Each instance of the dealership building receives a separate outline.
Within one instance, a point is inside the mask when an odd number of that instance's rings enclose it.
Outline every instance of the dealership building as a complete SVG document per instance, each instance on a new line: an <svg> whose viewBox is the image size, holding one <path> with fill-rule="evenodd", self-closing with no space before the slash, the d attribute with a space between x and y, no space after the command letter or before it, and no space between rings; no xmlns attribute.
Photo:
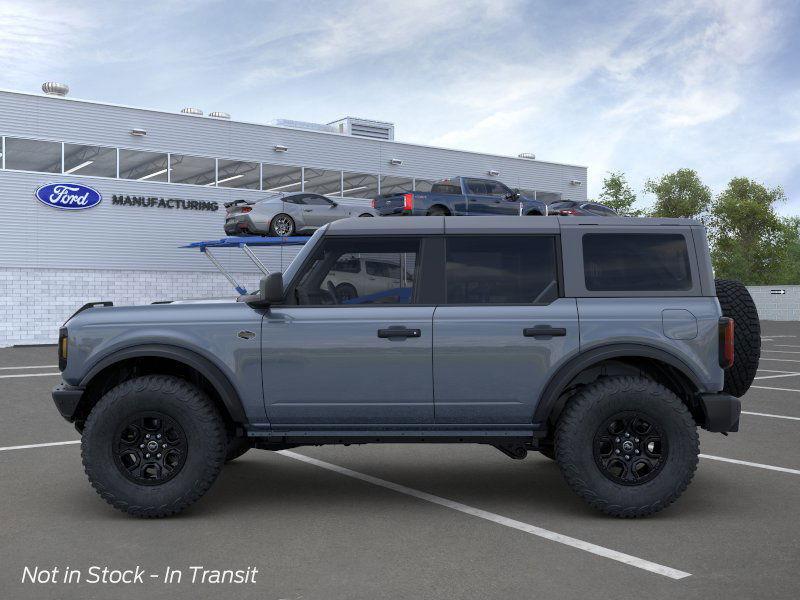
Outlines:
<svg viewBox="0 0 800 600"><path fill-rule="evenodd" d="M393 124L350 117L324 124L279 120L266 124L238 121L219 111L205 115L197 109L167 112L68 98L66 85L45 84L41 95L0 90L0 323L0 347L21 344L55 343L60 324L85 302L109 300L117 304L140 304L169 299L234 296L232 285L200 251L181 247L195 241L223 238L224 203L239 199L257 199L272 191L304 191L321 193L345 203L365 204L380 193L429 190L433 181L455 175L494 178L548 202L558 199L586 200L586 167L540 161L530 155L500 156L397 142ZM61 210L37 198L37 190L67 189L77 186L92 188L99 197L81 210ZM261 272L239 249L218 249L214 256L249 289L256 285ZM256 250L268 270L283 269L297 252L297 246Z"/></svg>

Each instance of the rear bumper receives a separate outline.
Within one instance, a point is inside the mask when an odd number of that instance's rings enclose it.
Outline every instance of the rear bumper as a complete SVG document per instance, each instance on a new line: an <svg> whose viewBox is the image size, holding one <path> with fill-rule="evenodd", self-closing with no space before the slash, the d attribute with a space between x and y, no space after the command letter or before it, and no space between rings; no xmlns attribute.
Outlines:
<svg viewBox="0 0 800 600"><path fill-rule="evenodd" d="M56 406L63 417L70 422L74 421L78 406L84 392L83 388L74 387L64 383L61 383L54 388L52 392L52 396Z"/></svg>
<svg viewBox="0 0 800 600"><path fill-rule="evenodd" d="M703 428L712 432L735 432L739 430L739 423L741 411L741 401L737 398L725 393L714 393L710 394L703 394L699 397L705 420Z"/></svg>

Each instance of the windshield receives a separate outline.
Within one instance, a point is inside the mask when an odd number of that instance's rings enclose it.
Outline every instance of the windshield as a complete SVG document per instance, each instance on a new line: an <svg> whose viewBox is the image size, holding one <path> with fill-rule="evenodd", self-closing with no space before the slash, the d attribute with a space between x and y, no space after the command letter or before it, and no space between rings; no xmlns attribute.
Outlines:
<svg viewBox="0 0 800 600"><path fill-rule="evenodd" d="M328 226L326 225L319 228L304 245L300 251L284 271L283 276L284 283L287 284L293 279L297 272L297 271L324 233Z"/></svg>

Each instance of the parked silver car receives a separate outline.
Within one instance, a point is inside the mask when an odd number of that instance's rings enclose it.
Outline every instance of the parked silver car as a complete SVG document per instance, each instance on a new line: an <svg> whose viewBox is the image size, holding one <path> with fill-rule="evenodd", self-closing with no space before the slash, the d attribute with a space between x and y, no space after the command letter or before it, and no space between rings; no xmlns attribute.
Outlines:
<svg viewBox="0 0 800 600"><path fill-rule="evenodd" d="M322 226L336 220L351 217L377 217L377 211L366 206L344 204L318 194L301 192L277 193L256 200L239 200L224 204L227 210L224 230L227 235L254 235L289 236L299 233L311 233Z"/></svg>

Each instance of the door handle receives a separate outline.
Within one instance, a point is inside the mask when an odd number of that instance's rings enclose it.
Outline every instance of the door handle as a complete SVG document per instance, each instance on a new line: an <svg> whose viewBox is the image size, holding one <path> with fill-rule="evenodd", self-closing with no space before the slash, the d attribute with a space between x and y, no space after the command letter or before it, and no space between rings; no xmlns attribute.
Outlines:
<svg viewBox="0 0 800 600"><path fill-rule="evenodd" d="M303 212L311 212L314 210L312 209L303 209Z"/></svg>
<svg viewBox="0 0 800 600"><path fill-rule="evenodd" d="M410 329L403 327L391 327L386 329L379 329L377 332L378 337L390 339L395 338L417 338L421 337L421 329Z"/></svg>
<svg viewBox="0 0 800 600"><path fill-rule="evenodd" d="M547 337L566 336L566 328L558 328L545 325L541 325L530 328L523 329L523 335L526 337L532 337L536 338L543 337Z"/></svg>

